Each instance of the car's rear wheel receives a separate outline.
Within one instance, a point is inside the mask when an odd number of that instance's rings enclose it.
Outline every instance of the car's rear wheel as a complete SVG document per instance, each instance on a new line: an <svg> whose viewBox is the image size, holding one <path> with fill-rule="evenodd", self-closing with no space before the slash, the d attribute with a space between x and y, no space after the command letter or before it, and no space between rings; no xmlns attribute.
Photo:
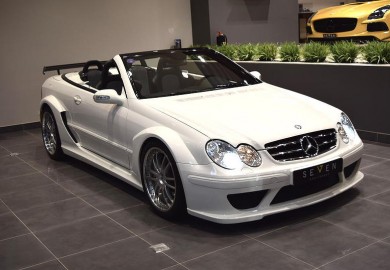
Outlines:
<svg viewBox="0 0 390 270"><path fill-rule="evenodd" d="M177 218L181 216L185 213L186 207L185 197L179 173L174 159L166 146L161 143L156 141L152 141L147 144L142 152L142 174L144 190L154 210L160 215L166 218Z"/></svg>
<svg viewBox="0 0 390 270"><path fill-rule="evenodd" d="M45 147L46 152L48 153L49 157L55 160L58 160L62 159L64 155L61 146L61 142L58 131L56 122L54 116L52 112L49 108L44 108L41 119L41 126L43 142Z"/></svg>

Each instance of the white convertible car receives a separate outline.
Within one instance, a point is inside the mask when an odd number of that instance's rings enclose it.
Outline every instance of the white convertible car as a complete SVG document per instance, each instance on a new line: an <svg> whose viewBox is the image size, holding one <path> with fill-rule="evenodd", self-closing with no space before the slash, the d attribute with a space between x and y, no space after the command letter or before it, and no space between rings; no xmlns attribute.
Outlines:
<svg viewBox="0 0 390 270"><path fill-rule="evenodd" d="M40 107L43 140L46 151L52 159L59 159L65 154L79 159L111 174L141 190L145 193L153 209L163 217L172 218L186 212L192 215L219 223L235 223L261 219L265 216L310 205L332 197L352 187L362 180L363 174L358 170L362 154L363 144L346 114L331 106L303 95L273 86L261 81L259 72L248 72L222 55L210 49L180 49L153 51L117 55L107 62L91 61L87 63L45 67L43 72L57 70L59 75L51 77L43 83ZM82 71L60 74L61 70L83 67Z"/></svg>

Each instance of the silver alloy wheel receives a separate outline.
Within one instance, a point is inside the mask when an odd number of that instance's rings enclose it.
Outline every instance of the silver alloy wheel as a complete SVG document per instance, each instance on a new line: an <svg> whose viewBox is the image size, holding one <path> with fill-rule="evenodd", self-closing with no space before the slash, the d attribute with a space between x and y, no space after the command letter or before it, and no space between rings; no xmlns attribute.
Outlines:
<svg viewBox="0 0 390 270"><path fill-rule="evenodd" d="M52 114L50 112L46 111L45 111L42 118L42 133L44 144L46 149L50 155L54 155L56 153L57 149L57 139L56 126L55 121Z"/></svg>
<svg viewBox="0 0 390 270"><path fill-rule="evenodd" d="M166 153L158 147L152 147L146 152L143 164L143 173L146 191L148 196L155 207L159 210L165 212L170 210L175 203L176 195L176 178L174 170L170 160Z"/></svg>

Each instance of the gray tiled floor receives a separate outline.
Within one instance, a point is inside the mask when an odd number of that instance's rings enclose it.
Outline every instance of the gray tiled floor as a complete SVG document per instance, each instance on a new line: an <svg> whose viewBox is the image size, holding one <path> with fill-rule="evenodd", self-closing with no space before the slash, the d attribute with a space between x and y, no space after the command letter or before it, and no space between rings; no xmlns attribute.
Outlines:
<svg viewBox="0 0 390 270"><path fill-rule="evenodd" d="M71 158L61 162L55 162L49 159L43 149L38 128L17 132L0 133L0 269L55 269L169 269L173 270L194 269L359 269L369 270L390 269L389 257L390 253L390 146L366 143L361 169L367 176L358 186L334 198L319 204L294 211L268 217L260 221L233 225L219 225L188 216L177 222L164 220L155 215L146 203L141 192L98 170ZM161 253L155 253L149 246L164 243L171 249Z"/></svg>

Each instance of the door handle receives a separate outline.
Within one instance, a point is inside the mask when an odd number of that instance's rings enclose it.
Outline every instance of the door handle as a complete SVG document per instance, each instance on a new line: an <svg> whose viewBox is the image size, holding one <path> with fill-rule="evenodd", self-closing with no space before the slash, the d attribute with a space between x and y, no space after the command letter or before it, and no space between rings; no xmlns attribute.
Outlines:
<svg viewBox="0 0 390 270"><path fill-rule="evenodd" d="M77 95L77 96L74 97L74 101L76 105L80 105L82 101L81 97Z"/></svg>

